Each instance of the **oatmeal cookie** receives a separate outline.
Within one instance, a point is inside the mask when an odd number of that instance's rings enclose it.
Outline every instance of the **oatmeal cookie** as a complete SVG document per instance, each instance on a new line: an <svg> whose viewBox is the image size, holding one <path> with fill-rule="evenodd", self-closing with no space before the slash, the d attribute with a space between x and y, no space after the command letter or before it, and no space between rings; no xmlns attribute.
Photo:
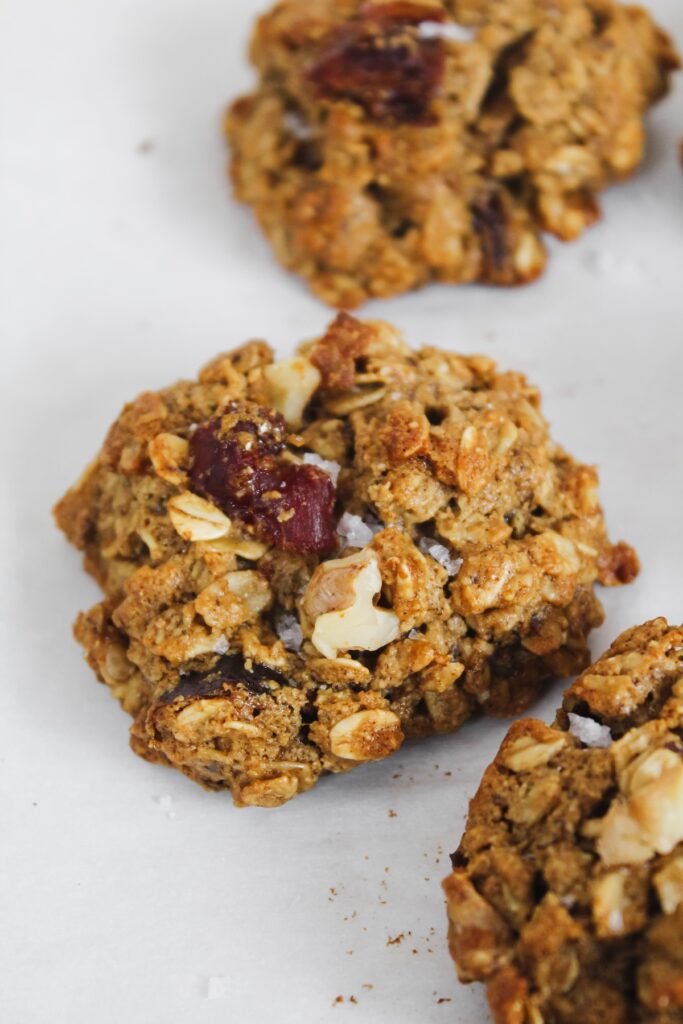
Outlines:
<svg viewBox="0 0 683 1024"><path fill-rule="evenodd" d="M258 89L234 102L225 119L232 156L231 173L237 198L251 205L281 264L306 278L317 295L334 306L351 309L371 297L386 297L435 281L515 285L533 280L542 272L547 256L540 236L545 230L567 241L575 238L600 215L596 194L609 183L632 174L643 156L645 110L667 91L669 74L679 63L671 41L640 7L624 6L611 0L431 0L368 2L362 0L282 0L257 22L250 53L259 74Z"/></svg>
<svg viewBox="0 0 683 1024"><path fill-rule="evenodd" d="M360 322L343 312L320 338L302 345L294 358L274 363L269 345L257 340L216 358L193 380L141 396L121 412L93 465L56 507L57 520L105 592L105 601L80 617L75 630L93 668L134 718L132 745L144 758L172 764L209 788L230 787L237 804L277 805L313 785L322 773L339 772L394 752L405 738L455 730L477 710L505 716L524 710L548 678L569 676L587 665L586 635L603 617L592 585L628 583L637 573L637 556L626 544L609 543L599 503L596 470L577 463L550 439L537 392L520 373L498 372L491 359L426 348L413 352L386 322Z"/></svg>
<svg viewBox="0 0 683 1024"><path fill-rule="evenodd" d="M495 1024L680 1024L683 1020L683 627L670 627L662 617L623 633L606 653L570 687L553 728L531 718L513 724L471 805L465 834L453 859L454 871L444 883L450 920L449 944L461 981L485 980Z"/></svg>

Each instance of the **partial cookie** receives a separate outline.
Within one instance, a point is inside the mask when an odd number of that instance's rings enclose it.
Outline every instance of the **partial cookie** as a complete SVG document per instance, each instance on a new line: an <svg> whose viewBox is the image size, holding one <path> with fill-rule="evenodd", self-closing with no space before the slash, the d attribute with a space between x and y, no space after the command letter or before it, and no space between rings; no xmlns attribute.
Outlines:
<svg viewBox="0 0 683 1024"><path fill-rule="evenodd" d="M260 77L257 89L233 103L226 120L236 197L250 205L282 264L306 278L315 293L333 306L352 308L371 297L386 297L436 281L514 285L534 280L543 270L547 256L540 236L547 231L566 241L575 238L600 215L596 194L611 182L631 175L644 154L644 111L667 91L670 73L679 63L671 41L640 7L623 6L610 0L505 0L418 0L369 3L362 0L282 0L257 22L250 53Z"/></svg>
<svg viewBox="0 0 683 1024"><path fill-rule="evenodd" d="M444 884L448 903L450 949L462 981L485 980L495 1024L668 1024L683 1021L683 627L670 627L661 617L622 634L607 652L568 689L554 728L530 718L514 723L472 802L465 834L453 858L454 870Z"/></svg>
<svg viewBox="0 0 683 1024"><path fill-rule="evenodd" d="M134 718L132 745L142 756L174 765L207 787L230 788L237 804L277 805L311 786L324 773L339 772L394 752L406 737L453 731L476 711L509 716L526 708L547 679L575 674L588 664L586 637L603 616L592 585L628 583L637 573L637 558L629 545L609 543L598 499L596 470L577 463L550 439L537 392L519 373L499 373L491 360L428 348L412 351L388 323L363 323L341 313L321 338L302 346L295 358L275 363L267 343L256 340L213 360L195 380L143 395L122 411L91 468L57 506L56 518L105 592L105 601L79 618L75 631L93 668Z"/></svg>

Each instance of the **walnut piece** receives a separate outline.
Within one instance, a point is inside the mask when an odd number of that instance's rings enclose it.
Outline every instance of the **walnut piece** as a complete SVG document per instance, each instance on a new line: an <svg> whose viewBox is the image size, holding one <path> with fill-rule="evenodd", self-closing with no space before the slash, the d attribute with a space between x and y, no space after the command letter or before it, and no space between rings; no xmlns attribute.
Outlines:
<svg viewBox="0 0 683 1024"><path fill-rule="evenodd" d="M654 876L654 884L662 908L666 914L673 914L683 901L683 854L671 861Z"/></svg>
<svg viewBox="0 0 683 1024"><path fill-rule="evenodd" d="M301 355L293 358L273 363L264 369L269 402L283 417L290 426L296 428L301 425L304 411L321 382L322 376L319 370L308 360Z"/></svg>
<svg viewBox="0 0 683 1024"><path fill-rule="evenodd" d="M374 606L374 598L381 592L382 582L377 554L371 549L364 549L354 555L321 563L313 575L304 598L304 611L315 623L311 642L326 658L336 658L339 650L377 650L399 637L399 619L393 612Z"/></svg>
<svg viewBox="0 0 683 1024"><path fill-rule="evenodd" d="M187 477L186 471L189 453L189 444L187 440L171 433L160 433L148 443L148 453L155 472L159 477L167 482L177 485L185 484Z"/></svg>

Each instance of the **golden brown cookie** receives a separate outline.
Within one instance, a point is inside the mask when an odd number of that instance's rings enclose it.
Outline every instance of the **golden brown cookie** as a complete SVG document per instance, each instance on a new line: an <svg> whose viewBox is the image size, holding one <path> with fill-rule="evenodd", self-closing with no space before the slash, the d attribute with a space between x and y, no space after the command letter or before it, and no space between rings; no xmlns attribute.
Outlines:
<svg viewBox="0 0 683 1024"><path fill-rule="evenodd" d="M603 617L592 585L628 583L637 573L637 558L627 544L610 545L598 502L596 470L577 463L550 439L537 390L519 373L499 372L491 359L428 348L411 351L391 325L339 315L322 337L302 345L294 358L275 363L267 343L254 341L216 358L193 380L142 395L122 411L93 464L56 507L57 520L105 592L104 602L79 618L75 631L93 668L134 718L131 741L138 754L175 766L208 787L230 788L237 804L277 805L313 785L321 774L343 771L394 752L406 737L453 731L476 711L506 716L523 711L549 678L570 676L587 665L586 635Z"/></svg>
<svg viewBox="0 0 683 1024"><path fill-rule="evenodd" d="M436 281L516 285L536 279L547 260L541 233L550 232L564 240L574 239L600 215L596 194L608 184L632 174L644 154L644 111L667 91L669 75L679 62L671 41L640 7L625 6L610 0L394 0L371 3L360 0L282 0L257 22L250 53L260 78L256 90L233 103L226 120L236 197L251 205L281 264L303 276L318 296L335 307L352 308L371 297L386 297Z"/></svg>
<svg viewBox="0 0 683 1024"><path fill-rule="evenodd" d="M609 650L570 687L553 728L531 718L514 723L472 802L465 834L453 858L454 870L444 884L448 904L450 949L462 981L485 980L495 1024L679 1024L683 1019L683 629L658 618L621 635Z"/></svg>

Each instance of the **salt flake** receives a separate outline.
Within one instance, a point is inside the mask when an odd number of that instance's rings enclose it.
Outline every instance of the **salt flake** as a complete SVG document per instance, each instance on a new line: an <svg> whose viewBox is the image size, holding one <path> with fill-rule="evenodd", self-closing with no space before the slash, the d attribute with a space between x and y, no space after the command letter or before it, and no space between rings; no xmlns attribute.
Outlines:
<svg viewBox="0 0 683 1024"><path fill-rule="evenodd" d="M421 552L430 556L446 569L450 577L455 577L463 563L463 559L454 557L449 549L444 545L430 538L424 537L418 541L418 547Z"/></svg>
<svg viewBox="0 0 683 1024"><path fill-rule="evenodd" d="M613 740L609 727L602 725L590 718L568 712L569 732L587 746L594 748L606 748L610 746Z"/></svg>
<svg viewBox="0 0 683 1024"><path fill-rule="evenodd" d="M286 649L295 652L300 650L303 643L303 635L298 618L292 613L284 612L276 619L276 631L278 636L282 641Z"/></svg>
<svg viewBox="0 0 683 1024"><path fill-rule="evenodd" d="M444 24L438 22L426 21L419 25L419 34L426 39L441 38L449 41L465 43L470 42L476 37L476 29L453 22L449 22Z"/></svg>
<svg viewBox="0 0 683 1024"><path fill-rule="evenodd" d="M335 487L341 468L340 464L335 461L325 459L315 453L305 453L303 456L303 462L307 465L312 465L320 469L330 477Z"/></svg>
<svg viewBox="0 0 683 1024"><path fill-rule="evenodd" d="M346 512L340 519L337 528L337 533L344 538L349 546L361 548L370 543L375 535L383 529L382 523L375 524L364 520L359 516Z"/></svg>

